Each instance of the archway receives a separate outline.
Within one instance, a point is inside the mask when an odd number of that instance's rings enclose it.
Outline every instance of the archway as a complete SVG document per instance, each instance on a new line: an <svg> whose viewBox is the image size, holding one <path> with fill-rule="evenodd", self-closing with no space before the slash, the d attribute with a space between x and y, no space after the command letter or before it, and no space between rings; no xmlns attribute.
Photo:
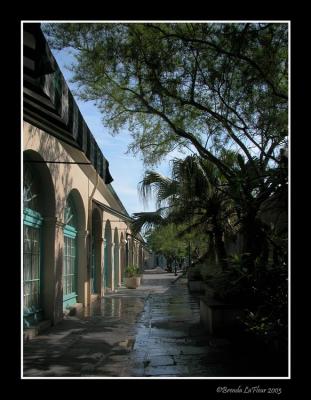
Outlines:
<svg viewBox="0 0 311 400"><path fill-rule="evenodd" d="M111 260L112 256L111 254L112 240L112 236L111 225L109 220L107 220L105 225L104 242L104 272L103 277L104 281L103 284L104 288L108 288L112 289L112 265Z"/></svg>
<svg viewBox="0 0 311 400"><path fill-rule="evenodd" d="M54 233L45 228L48 219L55 218L55 191L50 171L40 154L32 150L25 150L23 154L24 163L23 180L23 312L24 326L28 327L37 323L42 319L51 318L53 305L52 304L54 286L54 282L49 275L50 273L50 259L45 255L50 255L54 256Z"/></svg>
<svg viewBox="0 0 311 400"><path fill-rule="evenodd" d="M118 230L119 229L115 228L114 233L114 289L116 289L120 284L120 275L119 268L120 270L119 255L119 243Z"/></svg>
<svg viewBox="0 0 311 400"><path fill-rule="evenodd" d="M90 280L91 294L99 294L101 291L101 284L100 280L101 274L101 251L102 231L101 212L96 208L94 208L92 214L92 225L91 248L92 255L91 260L91 271Z"/></svg>

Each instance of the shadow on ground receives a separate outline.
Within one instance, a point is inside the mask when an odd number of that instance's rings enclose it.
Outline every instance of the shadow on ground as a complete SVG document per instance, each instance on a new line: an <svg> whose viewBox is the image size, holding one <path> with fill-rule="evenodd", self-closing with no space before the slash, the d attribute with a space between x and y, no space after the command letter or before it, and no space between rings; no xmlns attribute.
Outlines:
<svg viewBox="0 0 311 400"><path fill-rule="evenodd" d="M244 377L287 376L287 360L273 359L273 356L240 341L223 338L214 338L207 335L200 324L199 297L189 294L186 279L169 274L144 274L142 287L135 289L120 288L117 292L108 295L74 317L69 317L43 335L39 336L24 345L24 376L101 377Z"/></svg>

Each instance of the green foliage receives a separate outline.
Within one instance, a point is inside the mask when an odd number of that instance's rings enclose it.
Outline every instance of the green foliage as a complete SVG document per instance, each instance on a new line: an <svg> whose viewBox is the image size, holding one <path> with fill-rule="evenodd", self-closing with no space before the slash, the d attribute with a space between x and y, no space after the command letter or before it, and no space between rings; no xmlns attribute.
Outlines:
<svg viewBox="0 0 311 400"><path fill-rule="evenodd" d="M239 255L237 254L230 257L230 268L226 271L207 277L206 282L214 289L214 298L228 303L241 305L244 309L244 315L239 318L246 331L258 341L274 348L277 343L277 351L286 351L287 347L288 325L288 271L286 263L278 264L280 265L273 264L259 271L254 275L245 266L245 258L250 255Z"/></svg>
<svg viewBox="0 0 311 400"><path fill-rule="evenodd" d="M257 216L261 205L272 196L281 192L286 193L286 177L287 167L282 164L281 149L287 146L288 113L287 96L288 76L287 72L288 30L287 23L234 23L230 24L212 23L134 23L52 24L47 25L45 30L52 45L57 48L70 47L74 49L76 61L72 68L80 97L85 100L94 100L102 112L105 125L116 133L127 127L132 134L133 141L130 147L132 151L141 153L146 164L154 165L173 149L182 151L191 147L198 157L187 157L181 165L174 163L172 180L166 181L150 172L142 186L145 196L152 185L157 192L158 205L166 201L174 203L174 211L169 213L171 219L167 222L176 222L185 211L192 216L189 225L203 223L209 233L212 229L222 269L226 268L226 255L222 237L224 232L239 229L246 239L243 252L250 252L249 269L253 268L256 259L266 252L264 228ZM139 231L144 225L149 228L163 222L168 214L166 203L154 215L148 214L149 221L141 214L134 224ZM183 183L176 189L175 180Z"/></svg>
<svg viewBox="0 0 311 400"><path fill-rule="evenodd" d="M137 277L141 275L140 269L136 266L135 265L132 265L128 266L125 270L125 276L128 277Z"/></svg>
<svg viewBox="0 0 311 400"><path fill-rule="evenodd" d="M278 350L286 351L287 347L287 343L288 325L286 314L287 314L287 308L285 305L283 310L281 310L281 316L279 308L275 309L262 309L258 309L254 312L248 310L246 316L242 320L246 328L246 331L253 335L264 343L269 345L277 343L278 345Z"/></svg>
<svg viewBox="0 0 311 400"><path fill-rule="evenodd" d="M147 171L140 187L142 198L155 195L158 209L154 212L136 214L132 225L133 233L145 229L150 246L170 259L187 256L187 244L198 242L199 253L198 262L205 258L209 266L221 265L212 281L219 298L231 302L252 304L253 308L245 324L251 331L271 337L285 326L287 259L287 232L288 166L286 153L288 129L288 25L284 23L118 23L72 24L48 24L45 29L53 46L57 48L70 47L74 49L76 61L72 68L80 99L94 101L102 112L105 125L115 134L127 127L134 138L128 150L141 154L146 165L153 166L174 149L179 151L183 159L173 160L171 177L164 177L154 171ZM243 238L241 252L228 258L224 242L224 236L236 239L238 234ZM183 153L190 147L195 154L184 158Z"/></svg>
<svg viewBox="0 0 311 400"><path fill-rule="evenodd" d="M151 171L147 171L141 185L140 190L143 196L147 197L151 192L156 196L159 209L152 213L148 212L134 214L134 221L131 228L135 231L145 229L145 235L150 228L161 227L166 230L161 239L165 238L165 245L158 246L158 250L165 251L168 257L173 257L173 253L180 254L177 244L181 238L183 248L186 242L192 242L192 248L199 251L199 256L207 252L210 243L215 241L215 250L222 265L226 262L225 250L222 235L224 231L231 232L235 216L232 202L227 194L217 188L225 182L222 176L212 163L197 156L187 156L184 160L174 159L172 165L172 178L168 178ZM170 238L166 237L168 233Z"/></svg>
<svg viewBox="0 0 311 400"><path fill-rule="evenodd" d="M203 157L211 161L229 177L230 172L217 156L222 149L231 146L238 151L250 162L259 151L265 160L275 160L275 150L286 142L287 128L287 52L288 46L287 23L234 23L230 24L212 23L99 23L85 24L81 23L59 24L52 23L43 26L50 42L55 48L72 47L75 51L76 62L72 67L74 74L73 80L79 85L79 94L82 99L95 101L102 112L106 126L116 133L125 127L131 131L133 136L131 150L142 154L147 165L154 165L166 154L176 148L181 151L190 145Z"/></svg>
<svg viewBox="0 0 311 400"><path fill-rule="evenodd" d="M160 209L154 212L143 212L134 214L134 219L131 225L132 230L133 234L135 234L142 230L143 226L146 232L156 226L163 224L164 220L164 219L161 214L162 210Z"/></svg>
<svg viewBox="0 0 311 400"><path fill-rule="evenodd" d="M260 305L255 308L248 308L245 315L240 321L245 325L246 331L264 343L273 346L277 343L278 346L277 351L286 351L288 343L288 273L286 265L280 265L270 269L262 276L259 289L260 291L262 300Z"/></svg>
<svg viewBox="0 0 311 400"><path fill-rule="evenodd" d="M227 303L236 304L240 304L245 306L256 304L260 301L260 294L254 285L254 276L246 270L240 267L231 264L227 271L223 271L208 279L207 282L215 291L215 298L216 298Z"/></svg>
<svg viewBox="0 0 311 400"><path fill-rule="evenodd" d="M151 232L147 238L147 242L151 249L155 252L163 254L166 257L173 260L174 259L185 257L187 254L187 249L188 243L183 239L178 236L178 232L182 229L174 224L169 224L164 226L160 226Z"/></svg>
<svg viewBox="0 0 311 400"><path fill-rule="evenodd" d="M231 265L238 270L242 272L247 272L247 260L250 255L249 253L236 253L229 255L228 259L227 259L230 265Z"/></svg>

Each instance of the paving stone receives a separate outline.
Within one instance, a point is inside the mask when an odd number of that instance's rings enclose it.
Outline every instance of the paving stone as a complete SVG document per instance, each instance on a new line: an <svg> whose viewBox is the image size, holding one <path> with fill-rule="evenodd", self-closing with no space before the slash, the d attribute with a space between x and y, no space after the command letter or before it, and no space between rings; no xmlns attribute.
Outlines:
<svg viewBox="0 0 311 400"><path fill-rule="evenodd" d="M150 358L150 366L154 367L159 366L165 366L176 365L176 363L173 358L172 356L154 356Z"/></svg>
<svg viewBox="0 0 311 400"><path fill-rule="evenodd" d="M144 374L145 372L145 376L181 376L189 373L188 367L186 366L151 366L147 368L145 368Z"/></svg>
<svg viewBox="0 0 311 400"><path fill-rule="evenodd" d="M174 338L179 338L184 337L188 334L187 333L186 331L181 331L166 329L162 329L152 328L150 333L150 337L155 337Z"/></svg>
<svg viewBox="0 0 311 400"><path fill-rule="evenodd" d="M147 355L148 353L148 357L161 356L176 355L180 355L181 350L176 347L172 346L158 346L160 347L152 348L148 348Z"/></svg>
<svg viewBox="0 0 311 400"><path fill-rule="evenodd" d="M134 290L121 288L115 293L108 294L102 299L92 304L90 309L80 311L74 316L69 316L57 326L50 328L48 332L35 338L24 345L24 376L39 377L68 377L72 376L95 377L153 377L157 378L184 377L266 376L266 368L260 369L252 355L240 348L234 348L227 339L208 337L200 324L199 297L189 293L186 280L181 278L171 285L175 279L174 274L154 274L151 278L144 275L142 286Z"/></svg>

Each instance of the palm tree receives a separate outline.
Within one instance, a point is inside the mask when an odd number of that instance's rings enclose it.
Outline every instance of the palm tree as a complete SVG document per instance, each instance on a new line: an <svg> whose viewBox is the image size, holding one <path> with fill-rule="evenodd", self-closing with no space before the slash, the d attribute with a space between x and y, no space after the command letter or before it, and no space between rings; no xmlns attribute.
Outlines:
<svg viewBox="0 0 311 400"><path fill-rule="evenodd" d="M153 171L147 171L143 179L140 183L140 193L145 200L153 193L156 197L158 209L154 212L142 213L138 213L134 214L133 230L135 231L174 222L177 223L187 223L187 228L184 229L184 233L197 229L203 230L213 241L218 261L223 270L227 268L227 256L224 241L224 232L229 228L228 219L233 209L230 204L230 200L225 191L220 190L223 180L218 170L212 163L197 156L188 156L184 160L176 159L173 161L172 172L172 178L165 177Z"/></svg>

